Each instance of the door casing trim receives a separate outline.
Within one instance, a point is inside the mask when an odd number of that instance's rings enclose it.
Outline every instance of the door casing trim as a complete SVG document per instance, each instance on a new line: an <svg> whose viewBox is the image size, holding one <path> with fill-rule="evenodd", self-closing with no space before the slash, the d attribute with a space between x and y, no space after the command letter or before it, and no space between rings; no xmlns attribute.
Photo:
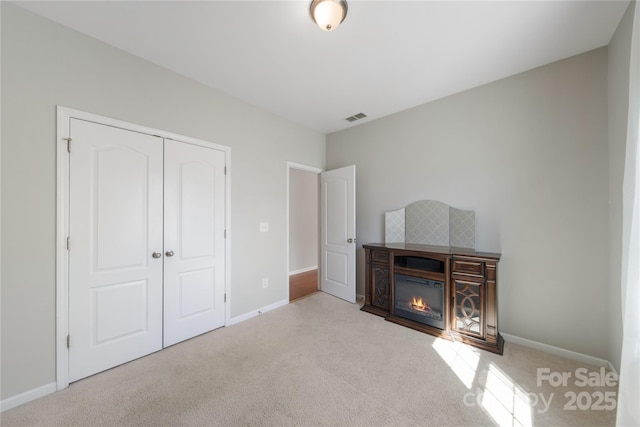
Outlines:
<svg viewBox="0 0 640 427"><path fill-rule="evenodd" d="M317 174L318 176L325 170L319 168L298 163L287 161L286 184L286 252L286 276L288 280L290 273L290 249L289 244L290 240L290 173L292 169L295 169ZM286 299L287 303L290 301L290 291L288 281L286 287L287 291ZM317 234L320 235L319 222L318 220L318 227ZM319 251L318 256L317 268L319 268ZM318 199L318 209L320 207ZM319 177L318 179L318 186L319 184ZM319 191L318 196L319 198Z"/></svg>

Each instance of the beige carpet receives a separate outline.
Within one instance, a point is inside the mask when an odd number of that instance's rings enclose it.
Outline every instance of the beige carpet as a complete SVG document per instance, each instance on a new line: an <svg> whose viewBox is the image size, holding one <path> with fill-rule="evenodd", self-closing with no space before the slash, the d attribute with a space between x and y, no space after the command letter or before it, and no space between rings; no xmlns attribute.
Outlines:
<svg viewBox="0 0 640 427"><path fill-rule="evenodd" d="M615 393L615 388L577 387L573 375L580 365L575 362L509 343L505 344L505 355L501 356L435 338L385 321L381 318L359 311L359 307L319 292L288 305L237 325L212 332L73 384L67 389L3 413L1 421L2 426L59 425L88 426L157 426L204 425L241 426L293 426L316 425L339 426L388 426L569 425L574 426L615 425L615 410L564 409L570 401L564 394L586 392L591 396L604 391ZM549 368L549 372L572 372L568 387L537 386L537 368ZM533 399L534 393L548 401L553 392L552 404L546 410L542 401ZM597 372L597 368L587 367L588 372ZM587 403L583 394L581 407Z"/></svg>

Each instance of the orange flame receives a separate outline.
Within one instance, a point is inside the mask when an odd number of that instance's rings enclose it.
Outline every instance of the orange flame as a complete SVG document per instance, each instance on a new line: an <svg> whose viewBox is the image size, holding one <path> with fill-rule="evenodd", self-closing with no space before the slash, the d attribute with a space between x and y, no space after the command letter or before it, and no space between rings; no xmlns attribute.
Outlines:
<svg viewBox="0 0 640 427"><path fill-rule="evenodd" d="M411 307L416 310L421 311L427 311L429 310L429 306L424 302L423 301L422 297L413 297L411 304Z"/></svg>

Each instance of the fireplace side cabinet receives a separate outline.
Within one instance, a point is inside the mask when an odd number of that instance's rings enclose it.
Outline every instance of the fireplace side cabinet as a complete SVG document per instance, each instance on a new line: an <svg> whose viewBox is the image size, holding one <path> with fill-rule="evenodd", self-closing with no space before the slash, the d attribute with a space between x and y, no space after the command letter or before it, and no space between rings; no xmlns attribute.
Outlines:
<svg viewBox="0 0 640 427"><path fill-rule="evenodd" d="M390 253L385 251L366 251L366 263L367 267L365 272L367 285L367 291L365 297L365 305L369 308L365 311L382 316L386 316L390 310L390 288L391 282L390 273Z"/></svg>
<svg viewBox="0 0 640 427"><path fill-rule="evenodd" d="M450 340L458 340L494 353L502 354L504 342L498 331L497 292L497 267L501 254L481 253L465 249L407 244L368 244L363 246L365 250L365 301L362 310L414 329ZM396 258L402 259L407 256L443 260L445 264L445 281L447 288L445 303L446 318L443 329L428 327L416 322L393 315L394 298L393 291ZM406 269L402 268L402 273L407 274Z"/></svg>

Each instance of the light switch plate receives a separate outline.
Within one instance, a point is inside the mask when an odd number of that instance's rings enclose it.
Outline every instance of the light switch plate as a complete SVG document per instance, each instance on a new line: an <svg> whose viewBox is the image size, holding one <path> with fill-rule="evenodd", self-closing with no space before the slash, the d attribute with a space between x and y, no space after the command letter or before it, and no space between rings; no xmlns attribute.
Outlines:
<svg viewBox="0 0 640 427"><path fill-rule="evenodd" d="M269 226L268 222L261 222L260 225L260 232L268 232L269 230Z"/></svg>

